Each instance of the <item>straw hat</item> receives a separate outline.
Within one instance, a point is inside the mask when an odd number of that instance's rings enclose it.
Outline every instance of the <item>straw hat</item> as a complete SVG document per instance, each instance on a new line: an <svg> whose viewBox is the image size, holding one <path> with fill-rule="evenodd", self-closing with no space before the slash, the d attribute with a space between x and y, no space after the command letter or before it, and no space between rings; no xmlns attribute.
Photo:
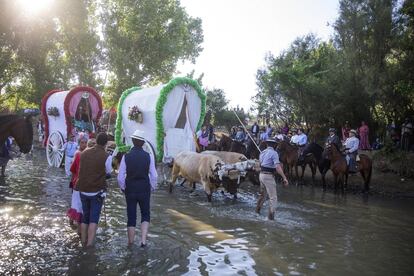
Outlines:
<svg viewBox="0 0 414 276"><path fill-rule="evenodd" d="M130 137L133 139L142 140L140 141L145 141L144 134L144 132L140 130L135 130L133 134Z"/></svg>

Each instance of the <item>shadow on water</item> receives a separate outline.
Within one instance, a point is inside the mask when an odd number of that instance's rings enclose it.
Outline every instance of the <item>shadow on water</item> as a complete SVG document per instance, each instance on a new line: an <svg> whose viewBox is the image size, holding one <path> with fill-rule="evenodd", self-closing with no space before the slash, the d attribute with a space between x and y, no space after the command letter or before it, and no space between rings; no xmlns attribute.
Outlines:
<svg viewBox="0 0 414 276"><path fill-rule="evenodd" d="M70 202L70 190L62 169L47 168L43 151L35 151L34 155L11 161L7 171L8 177L0 179L0 275L13 274L122 275L150 274L155 275L235 275L263 275L274 274L283 275L320 274L329 275L344 274L348 275L411 274L414 268L412 260L414 239L413 201L407 200L395 200L351 194L336 195L331 192L322 192L320 188L293 186L286 189L278 186L278 207L275 221L267 221L267 202L260 216L254 212L258 188L244 182L238 199L234 200L230 195L214 194L213 203L208 203L200 186L191 195L188 187L177 187L172 195L168 194L165 184L153 195L149 246L144 249L137 246L127 247L125 201L113 178L109 183L109 191L97 236L96 248L84 250L80 245L79 237L69 226L65 214Z"/></svg>

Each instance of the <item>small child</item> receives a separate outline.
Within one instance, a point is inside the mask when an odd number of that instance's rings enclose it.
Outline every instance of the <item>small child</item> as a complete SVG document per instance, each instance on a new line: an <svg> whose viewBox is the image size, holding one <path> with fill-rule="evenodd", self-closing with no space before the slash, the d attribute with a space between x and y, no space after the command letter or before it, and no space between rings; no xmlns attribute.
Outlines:
<svg viewBox="0 0 414 276"><path fill-rule="evenodd" d="M71 176L70 168L73 160L73 158L78 148L78 144L75 142L75 138L74 135L70 135L69 139L68 140L64 145L63 147L65 152L65 171L67 176Z"/></svg>

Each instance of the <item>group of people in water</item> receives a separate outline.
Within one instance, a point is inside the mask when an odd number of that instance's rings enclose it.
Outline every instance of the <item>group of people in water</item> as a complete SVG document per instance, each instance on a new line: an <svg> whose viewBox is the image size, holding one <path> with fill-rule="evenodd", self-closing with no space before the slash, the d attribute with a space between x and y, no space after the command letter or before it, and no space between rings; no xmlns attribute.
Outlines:
<svg viewBox="0 0 414 276"><path fill-rule="evenodd" d="M66 212L72 226L77 227L83 245L88 246L93 245L98 225L103 204L107 195L107 187L106 180L111 177L112 167L112 157L105 149L109 137L104 133L99 133L95 138L90 139L85 135L80 134L75 147L73 135L65 145L65 153L69 158L70 187L72 191L71 208ZM155 161L142 147L145 141L141 132L137 131L131 136L134 147L122 157L117 178L120 189L125 195L126 203L128 244L133 245L135 238L135 230L137 218L137 205L139 205L141 212L141 247L145 247L147 243L147 236L150 219L150 193L156 189L157 181L157 173L155 167Z"/></svg>

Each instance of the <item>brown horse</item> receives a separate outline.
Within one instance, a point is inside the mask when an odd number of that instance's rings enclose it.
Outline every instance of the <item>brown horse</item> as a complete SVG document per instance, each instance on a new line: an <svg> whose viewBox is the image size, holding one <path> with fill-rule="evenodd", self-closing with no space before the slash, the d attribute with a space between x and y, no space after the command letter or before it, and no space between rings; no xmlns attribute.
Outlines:
<svg viewBox="0 0 414 276"><path fill-rule="evenodd" d="M18 115L12 114L8 114L4 115L0 115L0 145L3 145L8 137L10 136L14 138L22 153L28 153L32 149L33 137L33 129L31 119L31 117L29 116L25 118Z"/></svg>
<svg viewBox="0 0 414 276"><path fill-rule="evenodd" d="M278 144L277 149L280 154L280 160L283 165L285 170L290 177L293 178L293 168L295 168L296 175L296 179L298 179L298 170L297 166L298 158L298 147L291 144L285 141L280 141Z"/></svg>
<svg viewBox="0 0 414 276"><path fill-rule="evenodd" d="M368 192L369 190L369 185L371 180L372 172L372 161L368 156L364 154L360 154L359 157L360 161L357 161L357 168L361 175L364 181L364 192ZM348 175L346 175L345 182L346 187L347 185L348 179Z"/></svg>
<svg viewBox="0 0 414 276"><path fill-rule="evenodd" d="M326 154L330 161L330 168L333 173L334 177L334 188L336 193L338 186L338 182L341 186L342 193L343 191L344 193L346 183L345 179L347 179L348 175L348 168L347 163L345 158L341 153L335 144L330 144L325 147ZM323 180L323 189L326 190L326 185L324 179Z"/></svg>
<svg viewBox="0 0 414 276"><path fill-rule="evenodd" d="M229 151L231 147L231 145L233 141L229 136L222 134L220 139L218 143L218 150L221 151Z"/></svg>
<svg viewBox="0 0 414 276"><path fill-rule="evenodd" d="M302 168L302 171L300 179L303 182L304 172L307 164L311 169L312 175L312 179L313 185L315 182L315 177L318 166L322 157L323 147L322 147L316 143L309 143L305 148L303 152L304 160L299 164Z"/></svg>

